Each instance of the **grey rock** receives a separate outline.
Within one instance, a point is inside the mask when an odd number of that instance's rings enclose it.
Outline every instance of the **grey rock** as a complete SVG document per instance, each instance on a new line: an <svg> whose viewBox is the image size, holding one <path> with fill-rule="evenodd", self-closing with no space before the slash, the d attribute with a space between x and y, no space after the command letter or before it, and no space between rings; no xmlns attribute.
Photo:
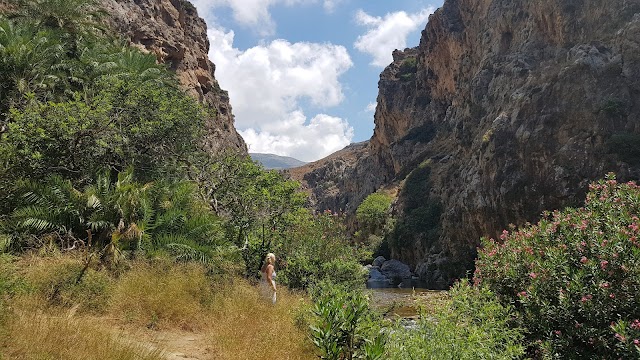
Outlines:
<svg viewBox="0 0 640 360"><path fill-rule="evenodd" d="M373 266L381 267L386 260L384 256L378 256L372 263Z"/></svg>
<svg viewBox="0 0 640 360"><path fill-rule="evenodd" d="M408 265L398 260L393 259L391 260L385 261L381 268L381 272L387 277L395 281L399 282L406 278L410 279L412 275L410 268Z"/></svg>

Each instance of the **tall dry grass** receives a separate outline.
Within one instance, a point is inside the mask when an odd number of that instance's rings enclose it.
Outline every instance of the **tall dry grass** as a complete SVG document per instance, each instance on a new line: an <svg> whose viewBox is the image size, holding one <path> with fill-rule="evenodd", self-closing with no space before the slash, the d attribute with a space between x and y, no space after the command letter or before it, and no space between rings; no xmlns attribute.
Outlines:
<svg viewBox="0 0 640 360"><path fill-rule="evenodd" d="M221 360L274 358L279 359L314 359L312 344L306 334L306 324L296 325L303 317L306 301L303 295L290 292L282 286L278 290L278 301L275 306L261 296L256 286L238 278L213 281L202 266L176 263L169 261L136 261L128 263L127 270L118 276L102 270L90 269L80 283L75 283L81 262L79 258L57 255L48 257L26 257L16 262L18 275L23 281L20 294L9 297L6 303L10 309L0 309L0 319L8 319L4 323L0 320L0 358L13 359L158 359L163 357L149 348L137 346L120 338L124 329L132 335L142 331L152 338L153 330L172 333L178 337L185 331L205 335L205 340L193 345L211 349L211 359Z"/></svg>
<svg viewBox="0 0 640 360"><path fill-rule="evenodd" d="M306 334L306 330L296 324L304 312L306 306L305 299L298 294L287 291L284 287L278 287L278 300L276 305L272 305L269 300L262 298L255 286L251 286L245 281L238 280L219 289L216 293L216 306L212 314L210 335L212 347L215 348L221 359L230 360L263 359L314 359L313 346Z"/></svg>
<svg viewBox="0 0 640 360"><path fill-rule="evenodd" d="M213 286L203 267L195 264L178 264L160 261L152 264L146 263L135 263L132 269L123 275L114 286L109 313L123 321L155 329L164 328L179 328L185 330L197 330L206 327L208 323L206 316L213 303Z"/></svg>
<svg viewBox="0 0 640 360"><path fill-rule="evenodd" d="M111 332L97 323L93 323L86 319L71 318L66 316L58 317L35 313L27 314L23 312L17 312L10 321L0 342L0 358L3 354L7 359L24 360L38 359L47 360L56 360L60 359L71 360L157 360L164 359L163 354L156 350L133 344L122 336Z"/></svg>
<svg viewBox="0 0 640 360"><path fill-rule="evenodd" d="M45 306L56 306L64 308L75 307L80 313L103 314L106 310L110 299L113 280L107 272L89 268L80 276L84 267L82 256L78 254L64 255L57 253L44 257L31 254L23 257L18 264L20 276L25 282L24 290L30 293L30 295L42 301Z"/></svg>

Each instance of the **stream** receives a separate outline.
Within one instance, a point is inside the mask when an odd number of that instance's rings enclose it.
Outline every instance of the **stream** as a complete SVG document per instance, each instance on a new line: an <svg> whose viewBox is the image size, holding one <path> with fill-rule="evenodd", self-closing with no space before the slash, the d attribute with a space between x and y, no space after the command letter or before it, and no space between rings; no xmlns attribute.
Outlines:
<svg viewBox="0 0 640 360"><path fill-rule="evenodd" d="M428 311L442 304L447 299L447 291L437 290L432 290L421 288L371 288L366 290L370 297L371 301L371 306L375 309L383 312L385 318L396 319L400 318L405 319L416 319L418 316L418 305L422 304Z"/></svg>

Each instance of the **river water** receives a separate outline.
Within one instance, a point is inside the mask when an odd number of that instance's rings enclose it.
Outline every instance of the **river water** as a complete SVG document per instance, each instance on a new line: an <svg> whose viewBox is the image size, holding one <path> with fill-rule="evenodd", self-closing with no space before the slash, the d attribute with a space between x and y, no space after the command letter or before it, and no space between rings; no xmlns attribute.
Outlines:
<svg viewBox="0 0 640 360"><path fill-rule="evenodd" d="M433 309L434 307L441 306L448 296L446 291L425 289L421 288L399 288L378 288L366 290L370 297L372 307L380 311L388 318L416 318L418 315L418 308L421 304L428 311Z"/></svg>

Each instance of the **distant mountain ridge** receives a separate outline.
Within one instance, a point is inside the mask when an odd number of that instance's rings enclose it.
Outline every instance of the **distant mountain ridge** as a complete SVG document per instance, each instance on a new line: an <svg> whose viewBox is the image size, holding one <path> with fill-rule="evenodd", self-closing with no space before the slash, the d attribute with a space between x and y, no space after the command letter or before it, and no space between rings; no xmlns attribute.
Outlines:
<svg viewBox="0 0 640 360"><path fill-rule="evenodd" d="M275 155L276 154L256 153L248 153L254 161L257 161L263 165L267 169L273 169L277 170L282 169L287 169L304 165L307 163L291 157Z"/></svg>

